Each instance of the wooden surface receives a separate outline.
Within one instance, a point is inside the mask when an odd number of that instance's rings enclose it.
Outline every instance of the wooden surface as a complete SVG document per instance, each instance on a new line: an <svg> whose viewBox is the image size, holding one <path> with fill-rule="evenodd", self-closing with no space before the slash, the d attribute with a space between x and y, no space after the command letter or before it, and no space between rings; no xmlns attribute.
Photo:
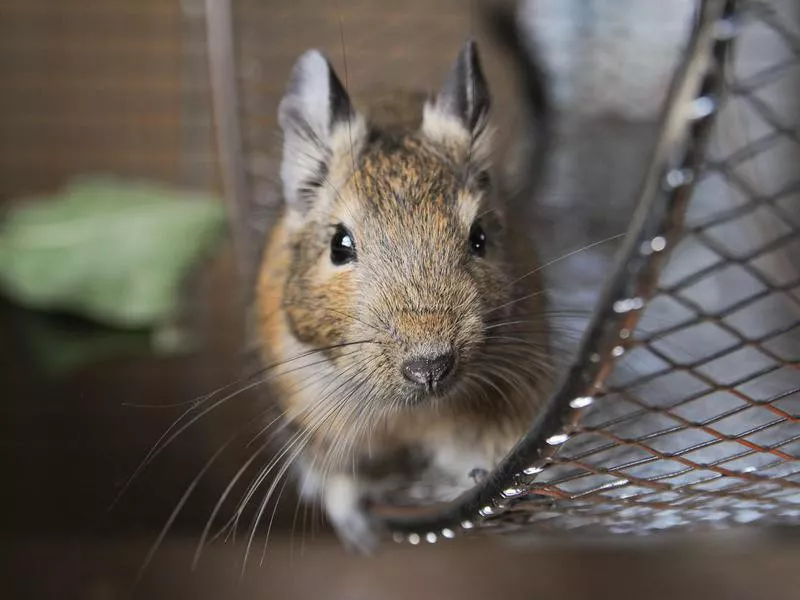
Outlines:
<svg viewBox="0 0 800 600"><path fill-rule="evenodd" d="M189 568L196 539L169 539L146 570L135 595L130 593L150 540L124 540L83 543L49 539L31 540L13 549L14 556L3 558L4 582L12 585L13 599L106 600L121 598L206 600L261 599L391 600L412 599L426 600L515 598L520 599L645 600L795 600L800 586L800 552L798 547L763 547L742 541L648 547L516 549L493 542L466 541L431 547L391 547L377 558L365 559L346 555L331 539L319 540L300 551L299 544L282 537L272 539L263 564L259 563L263 539L257 539L255 555L243 576L241 572L243 545L216 547L204 553L196 571ZM4 544L0 551L3 555L10 550Z"/></svg>

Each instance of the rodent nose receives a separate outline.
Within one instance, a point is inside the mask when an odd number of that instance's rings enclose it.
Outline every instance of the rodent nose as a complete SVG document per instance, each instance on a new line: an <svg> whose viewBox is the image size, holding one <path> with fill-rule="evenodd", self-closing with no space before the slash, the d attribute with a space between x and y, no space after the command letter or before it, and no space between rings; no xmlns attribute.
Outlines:
<svg viewBox="0 0 800 600"><path fill-rule="evenodd" d="M417 357L410 359L403 363L402 370L404 377L413 383L430 388L444 380L452 372L455 361L455 355L451 352L433 357Z"/></svg>

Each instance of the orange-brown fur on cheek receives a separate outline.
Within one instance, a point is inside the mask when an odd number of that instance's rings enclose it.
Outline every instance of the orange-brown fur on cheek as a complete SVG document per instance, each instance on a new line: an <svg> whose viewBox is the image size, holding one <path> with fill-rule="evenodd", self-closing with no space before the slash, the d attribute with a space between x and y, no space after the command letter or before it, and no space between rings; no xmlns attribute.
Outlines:
<svg viewBox="0 0 800 600"><path fill-rule="evenodd" d="M307 344L318 347L328 346L345 341L346 330L352 309L350 300L354 294L354 289L352 273L346 270L324 273L320 262L327 259L327 252L308 252L301 242L295 242L292 254L292 269L286 283L284 306L289 326L297 339Z"/></svg>

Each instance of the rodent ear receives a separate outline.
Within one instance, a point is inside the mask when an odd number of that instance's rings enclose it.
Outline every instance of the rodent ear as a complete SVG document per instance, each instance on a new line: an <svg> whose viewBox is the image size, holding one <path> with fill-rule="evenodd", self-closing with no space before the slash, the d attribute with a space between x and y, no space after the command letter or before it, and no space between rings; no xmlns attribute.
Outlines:
<svg viewBox="0 0 800 600"><path fill-rule="evenodd" d="M351 147L357 144L363 136L364 121L354 110L347 92L328 61L318 50L309 50L300 57L294 66L286 93L279 105L278 118L284 137L281 177L285 199L291 208L304 212L310 205L322 183L328 175L334 160L345 150L350 157L356 150Z"/></svg>
<svg viewBox="0 0 800 600"><path fill-rule="evenodd" d="M486 129L491 101L488 87L481 65L476 43L470 39L465 43L442 88L435 98L427 102L424 108L422 130L425 135L434 141L448 145L471 145L477 143Z"/></svg>

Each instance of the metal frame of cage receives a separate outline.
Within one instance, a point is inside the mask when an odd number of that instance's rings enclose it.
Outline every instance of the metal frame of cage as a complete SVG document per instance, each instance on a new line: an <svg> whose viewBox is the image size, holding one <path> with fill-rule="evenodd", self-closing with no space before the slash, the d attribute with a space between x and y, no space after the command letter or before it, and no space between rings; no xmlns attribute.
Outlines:
<svg viewBox="0 0 800 600"><path fill-rule="evenodd" d="M755 272L765 290L742 299L719 314L711 314L694 304L694 324L714 321L736 341L696 364L683 363L654 348L655 341L686 325L680 324L639 340L636 327L651 298L659 292L677 297L676 288L659 290L659 278L673 249L686 231L685 214L702 174L712 170L733 178L729 165L767 147L760 139L721 161L707 159L708 139L726 92L748 96L757 85L781 75L780 67L753 77L750 86L726 82L726 66L744 14L769 19L761 4L744 0L702 0L685 57L676 75L663 112L660 136L640 189L637 209L618 257L574 360L528 433L490 476L451 504L438 508L375 507L375 512L399 542L430 543L476 529L567 529L597 526L601 532L635 533L642 530L640 514L681 513L653 530L696 525L710 514L724 514L719 523L745 522L714 503L730 498L745 502L738 514L755 504L780 523L800 523L800 466L797 455L787 449L800 440L800 432L787 431L785 437L769 444L752 442L751 436L782 425L798 426L800 418L796 407L780 405L800 394L797 357L781 355L765 347L768 341L800 331L800 322L790 321L766 337L750 339L725 323L725 317L775 292L791 292L800 281L774 282ZM241 213L247 202L237 96L230 3L207 1L209 55L221 165L235 233L245 228L248 215ZM726 415L697 421L680 415L676 408L701 399L717 389L733 390L751 380L783 367L798 375L793 387L769 398L757 400L739 392L741 404L768 412L772 419L737 434L725 434L713 425ZM614 434L613 427L631 417L623 416L592 425L586 420L597 401L614 393L636 405L637 414L666 416L674 421L672 427L629 438ZM705 380L706 391L678 398L669 406L653 406L629 393L631 386L668 372L688 372ZM773 365L724 385L695 370L742 349L754 347L771 358ZM644 347L656 355L664 367L615 390L608 384L621 358L637 347ZM650 440L679 431L700 431L709 438L672 451L659 450ZM750 202L721 211L710 223L730 221L762 204L772 207L785 193L762 199L750 189ZM712 462L694 461L690 453L728 441L742 450ZM682 287L730 264L749 266L749 259L715 248L723 261L695 272ZM754 257L800 239L800 223L784 218L789 224L785 233L754 251ZM592 461L591 456L617 448L633 448L639 454L611 468ZM800 144L797 128L777 121L766 106L757 109L774 134ZM800 38L772 19L771 30L787 39L796 61L800 61ZM675 464L675 469L646 476L631 474L636 468L660 462ZM565 454L570 441L599 434L602 443ZM770 458L757 467L732 468L733 461L759 454ZM579 490L569 490L569 483L589 478L594 483ZM800 307L800 295L790 299Z"/></svg>

